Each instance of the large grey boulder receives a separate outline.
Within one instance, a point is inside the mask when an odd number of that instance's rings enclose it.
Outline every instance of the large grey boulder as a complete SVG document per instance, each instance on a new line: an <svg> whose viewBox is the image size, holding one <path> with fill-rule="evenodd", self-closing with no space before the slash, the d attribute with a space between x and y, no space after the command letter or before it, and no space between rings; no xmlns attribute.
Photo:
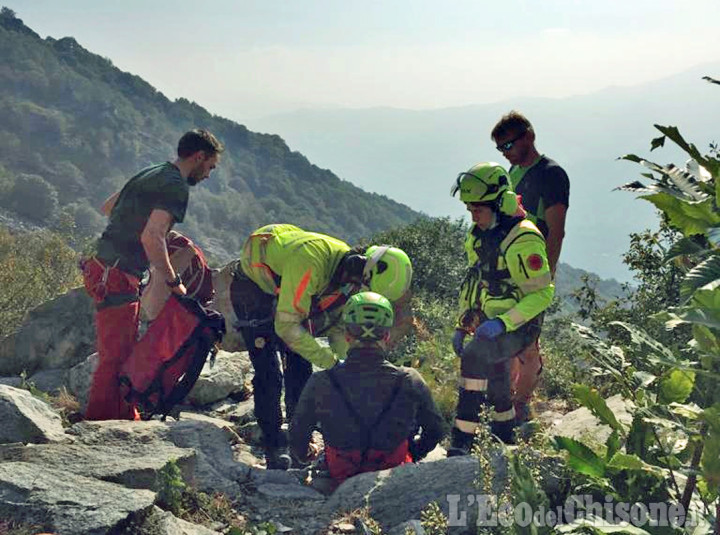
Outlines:
<svg viewBox="0 0 720 535"><path fill-rule="evenodd" d="M601 423L587 408L582 407L564 415L550 426L548 433L553 436L563 436L582 441L589 445L604 445L612 431L610 427ZM619 421L629 427L632 422L632 402L624 400L620 394L609 397L605 401L608 407Z"/></svg>
<svg viewBox="0 0 720 535"><path fill-rule="evenodd" d="M0 377L0 385L5 385L15 387L20 387L22 384L22 378L19 376L12 376L10 377Z"/></svg>
<svg viewBox="0 0 720 535"><path fill-rule="evenodd" d="M30 374L42 369L68 368L82 361L86 356L94 351L95 343L94 312L94 304L83 288L76 288L30 311L27 319L17 332L0 342L0 375L11 375L20 374L23 370Z"/></svg>
<svg viewBox="0 0 720 535"><path fill-rule="evenodd" d="M66 382L68 391L76 397L80 405L82 413L86 409L88 397L93 375L99 361L98 352L91 354L85 359L68 370L66 374Z"/></svg>
<svg viewBox="0 0 720 535"><path fill-rule="evenodd" d="M222 492L233 498L240 494L239 481L244 481L249 477L250 467L234 460L231 445L232 433L216 426L209 422L184 420L173 422L163 422L154 420L142 422L120 421L86 421L73 425L67 432L75 437L76 443L91 445L117 445L121 447L129 442L144 443L152 446L163 442L173 444L180 448L190 448L196 452L196 462L193 479L197 488L202 491L211 492Z"/></svg>
<svg viewBox="0 0 720 535"><path fill-rule="evenodd" d="M474 533L477 508L467 507L467 497L481 493L473 484L480 471L478 459L470 456L445 459L428 463L406 464L392 469L361 474L347 480L335 490L324 506L328 514L347 512L367 505L370 509L370 516L380 523L384 530L389 530L412 518L420 518L421 511L431 502L438 502L446 516L454 514L458 519L464 511L469 532ZM504 456L499 453L492 458L492 465L497 476L494 478L495 492L501 491L501 483L507 470ZM465 533L464 526L460 526L455 532ZM449 509L456 496L455 510Z"/></svg>
<svg viewBox="0 0 720 535"><path fill-rule="evenodd" d="M147 490L130 489L111 483L72 474L65 471L34 464L19 462L0 463L0 518L21 522L42 525L46 530L58 533L99 535L114 532L149 512L155 499L155 493Z"/></svg>
<svg viewBox="0 0 720 535"><path fill-rule="evenodd" d="M31 376L28 381L39 390L45 392L56 395L66 383L67 369L48 369L46 370L41 370Z"/></svg>
<svg viewBox="0 0 720 535"><path fill-rule="evenodd" d="M51 444L24 446L15 444L0 446L0 462L24 462L40 465L73 474L120 484L129 488L142 488L155 491L161 481L159 473L170 461L176 462L186 483L193 484L196 460L195 450L179 448L166 442L146 443L129 440L123 444L98 445L68 444Z"/></svg>
<svg viewBox="0 0 720 535"><path fill-rule="evenodd" d="M65 440L66 438L60 415L47 404L34 396L28 391L0 384L0 443L26 442L37 443L42 443Z"/></svg>
<svg viewBox="0 0 720 535"><path fill-rule="evenodd" d="M196 406L207 405L224 399L233 394L240 393L245 390L245 382L252 372L252 367L247 352L230 353L221 349L217 354L213 365L208 359L196 383L187 397L187 401Z"/></svg>

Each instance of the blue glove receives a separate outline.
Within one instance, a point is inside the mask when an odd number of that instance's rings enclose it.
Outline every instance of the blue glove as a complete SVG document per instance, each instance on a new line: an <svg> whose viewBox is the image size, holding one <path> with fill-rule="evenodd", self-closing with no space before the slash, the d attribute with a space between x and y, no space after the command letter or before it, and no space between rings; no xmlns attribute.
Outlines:
<svg viewBox="0 0 720 535"><path fill-rule="evenodd" d="M463 351L464 345L464 340L466 335L466 331L461 329L456 329L452 340L452 344L455 354L459 357L461 356Z"/></svg>
<svg viewBox="0 0 720 535"><path fill-rule="evenodd" d="M499 318L494 318L494 319L483 321L475 331L474 337L476 341L481 338L489 339L493 339L505 332L505 324Z"/></svg>

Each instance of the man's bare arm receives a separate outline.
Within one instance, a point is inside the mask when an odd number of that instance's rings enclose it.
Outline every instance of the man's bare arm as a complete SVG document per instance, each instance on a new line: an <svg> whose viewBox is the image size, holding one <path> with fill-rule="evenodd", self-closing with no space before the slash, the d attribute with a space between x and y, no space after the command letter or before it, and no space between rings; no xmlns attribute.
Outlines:
<svg viewBox="0 0 720 535"><path fill-rule="evenodd" d="M165 281L171 281L175 279L176 273L170 261L166 243L166 235L170 228L173 221L173 217L169 212L159 209L154 209L151 213L141 235L141 242L150 263L155 268L157 275L163 277ZM182 283L180 286L172 288L173 292L184 295L187 291Z"/></svg>
<svg viewBox="0 0 720 535"><path fill-rule="evenodd" d="M118 191L106 199L103 204L101 208L101 213L106 216L109 216L119 196L120 192Z"/></svg>
<svg viewBox="0 0 720 535"><path fill-rule="evenodd" d="M559 203L545 209L545 220L548 226L548 236L546 242L548 259L551 271L554 276L560 254L565 231L564 232L567 209L567 206Z"/></svg>

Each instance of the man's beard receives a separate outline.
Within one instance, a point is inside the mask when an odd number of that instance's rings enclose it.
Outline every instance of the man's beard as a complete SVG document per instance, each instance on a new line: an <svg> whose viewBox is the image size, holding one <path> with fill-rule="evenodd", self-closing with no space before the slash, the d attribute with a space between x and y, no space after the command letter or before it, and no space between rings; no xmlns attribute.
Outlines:
<svg viewBox="0 0 720 535"><path fill-rule="evenodd" d="M186 180L187 180L188 185L193 186L194 186L198 184L200 180L198 177L191 174L190 176L189 174Z"/></svg>

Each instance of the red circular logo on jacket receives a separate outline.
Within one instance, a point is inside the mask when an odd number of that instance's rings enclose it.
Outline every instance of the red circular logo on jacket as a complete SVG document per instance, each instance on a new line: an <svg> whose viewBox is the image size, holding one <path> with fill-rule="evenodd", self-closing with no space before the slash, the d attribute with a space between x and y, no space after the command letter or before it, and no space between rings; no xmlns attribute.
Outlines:
<svg viewBox="0 0 720 535"><path fill-rule="evenodd" d="M527 262L528 266L531 270L536 271L540 270L543 266L543 259L541 255L537 254L532 254L527 258Z"/></svg>

